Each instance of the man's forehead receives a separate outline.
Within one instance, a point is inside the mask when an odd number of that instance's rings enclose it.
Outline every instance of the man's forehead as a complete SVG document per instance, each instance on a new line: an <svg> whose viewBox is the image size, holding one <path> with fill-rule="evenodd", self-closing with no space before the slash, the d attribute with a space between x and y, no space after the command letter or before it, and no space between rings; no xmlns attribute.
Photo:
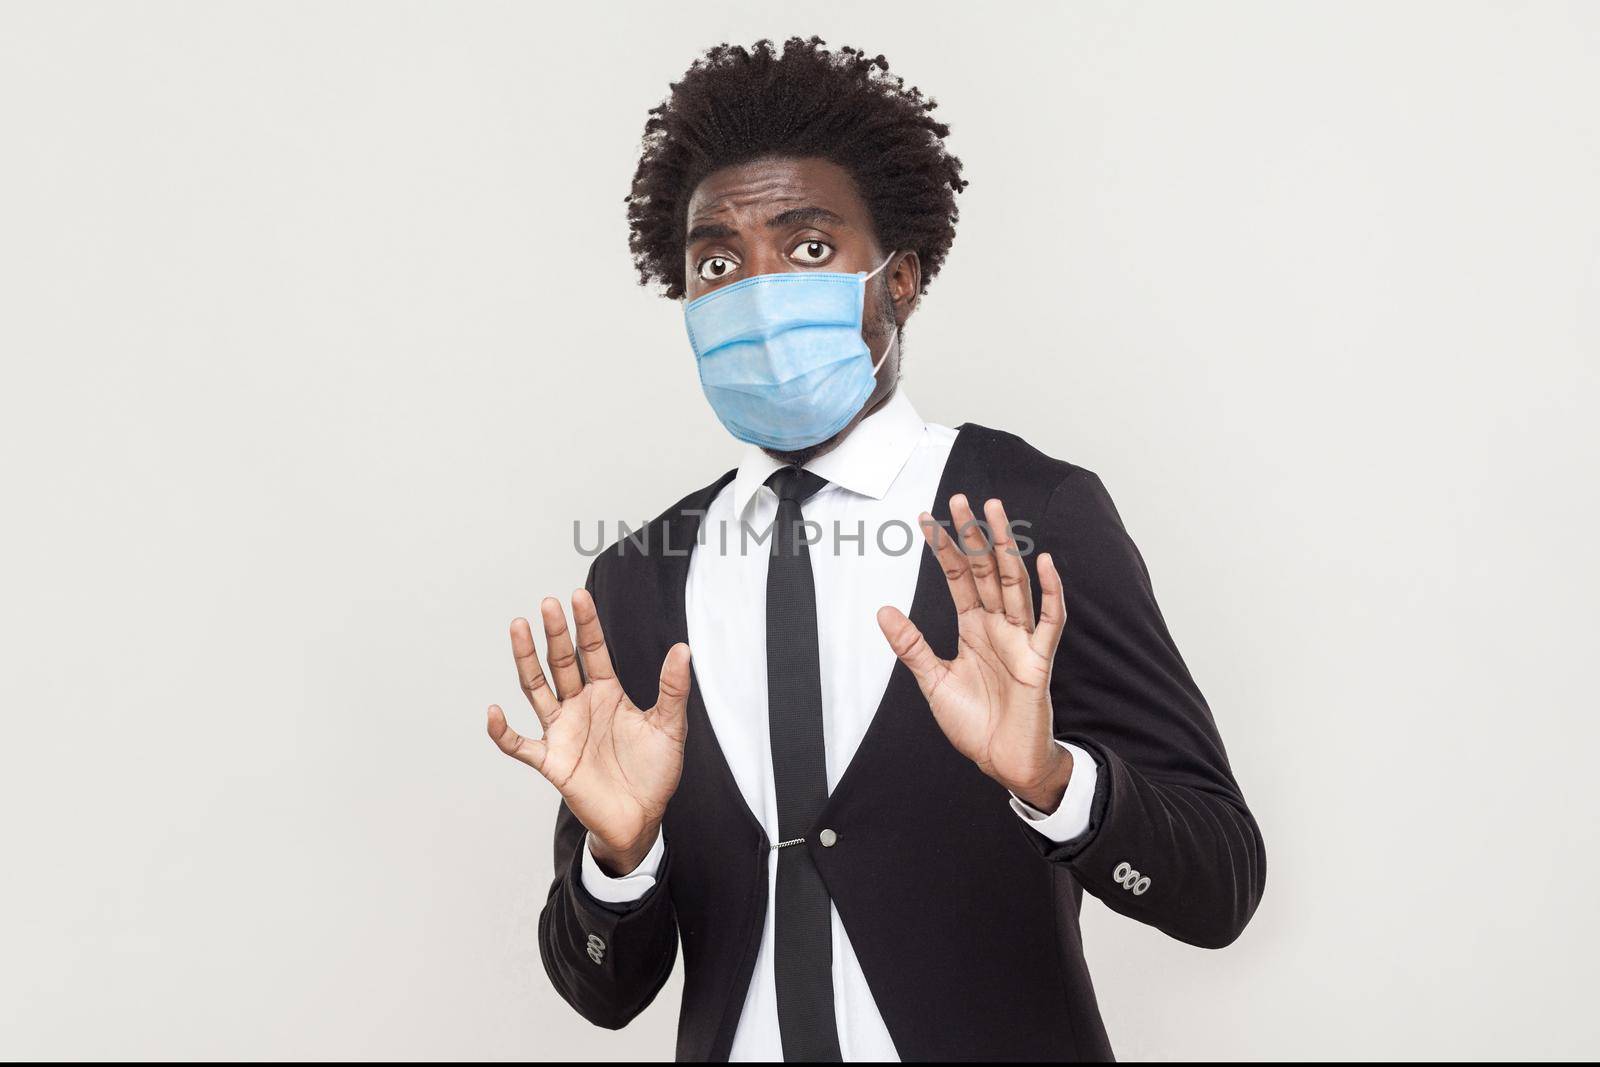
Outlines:
<svg viewBox="0 0 1600 1067"><path fill-rule="evenodd" d="M765 160L728 168L714 173L702 181L692 194L688 209L688 224L721 220L755 211L767 216L798 207L822 207L844 217L854 214L855 196L849 179L837 165L820 160Z"/></svg>

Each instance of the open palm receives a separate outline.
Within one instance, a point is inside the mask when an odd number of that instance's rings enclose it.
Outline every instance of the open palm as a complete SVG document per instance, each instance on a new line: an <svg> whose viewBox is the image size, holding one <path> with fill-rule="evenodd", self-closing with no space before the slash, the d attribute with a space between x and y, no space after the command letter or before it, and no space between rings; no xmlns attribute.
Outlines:
<svg viewBox="0 0 1600 1067"><path fill-rule="evenodd" d="M1066 620L1062 583L1049 555L1040 555L1037 565L1044 604L1036 621L1028 575L1001 501L991 499L985 507L989 535L975 518L965 497L957 494L950 502L955 537L942 530L929 514L921 516L923 530L946 575L958 618L959 651L952 661L936 656L915 624L893 606L879 610L878 622L896 655L911 670L947 738L960 751L1019 798L1043 808L1054 808L1070 774L1070 758L1052 739L1051 668Z"/></svg>
<svg viewBox="0 0 1600 1067"><path fill-rule="evenodd" d="M542 739L525 738L511 729L499 705L489 706L487 730L501 750L534 767L559 790L574 814L593 836L597 860L630 871L652 846L668 803L677 787L682 768L689 686L689 649L683 644L672 646L663 665L657 704L644 712L631 703L615 674L592 597L581 589L572 598L578 640L576 651L560 603L549 597L540 604L547 641L550 681L541 669L529 623L520 617L511 625L511 642L521 684L544 730Z"/></svg>

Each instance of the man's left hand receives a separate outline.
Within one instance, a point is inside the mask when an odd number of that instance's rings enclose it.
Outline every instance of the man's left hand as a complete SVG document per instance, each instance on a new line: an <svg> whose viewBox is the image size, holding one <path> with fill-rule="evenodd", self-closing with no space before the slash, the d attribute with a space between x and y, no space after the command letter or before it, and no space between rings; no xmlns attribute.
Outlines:
<svg viewBox="0 0 1600 1067"><path fill-rule="evenodd" d="M920 517L923 531L946 575L959 622L959 651L953 661L937 658L920 631L898 608L881 607L877 620L896 655L913 673L936 719L951 743L1017 798L1046 814L1059 807L1072 771L1072 756L1053 740L1050 683L1053 660L1066 620L1062 582L1048 554L1039 555L1037 566L1043 603L1036 622L1029 577L1001 501L989 500L984 508L989 533L978 523L964 494L949 501L955 539L925 513Z"/></svg>

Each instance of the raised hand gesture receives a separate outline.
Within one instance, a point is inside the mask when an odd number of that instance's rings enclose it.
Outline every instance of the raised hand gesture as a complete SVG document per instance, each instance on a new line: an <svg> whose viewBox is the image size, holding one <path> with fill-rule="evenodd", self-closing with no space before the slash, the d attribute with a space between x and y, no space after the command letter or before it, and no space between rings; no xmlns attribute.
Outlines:
<svg viewBox="0 0 1600 1067"><path fill-rule="evenodd" d="M989 534L977 523L965 495L950 499L954 539L926 513L921 516L922 528L946 575L958 618L959 644L955 660L937 658L917 627L899 610L887 606L878 611L878 622L896 655L912 671L938 723L953 745L1019 799L1046 813L1059 806L1072 770L1071 756L1053 740L1050 683L1053 660L1066 620L1062 582L1047 553L1036 561L1044 604L1036 621L1026 567L1016 545L1001 501L989 500L985 508Z"/></svg>
<svg viewBox="0 0 1600 1067"><path fill-rule="evenodd" d="M593 598L582 589L571 598L578 639L576 652L560 602L550 597L541 602L541 616L546 637L550 682L541 669L529 622L519 617L511 623L511 643L521 685L543 728L542 739L525 738L510 728L499 705L488 707L488 733L502 751L535 768L559 790L570 809L591 834L594 858L614 876L634 871L654 843L667 805L677 788L682 768L690 677L688 645L676 644L668 652L662 668L657 704L641 711L628 698L614 672Z"/></svg>

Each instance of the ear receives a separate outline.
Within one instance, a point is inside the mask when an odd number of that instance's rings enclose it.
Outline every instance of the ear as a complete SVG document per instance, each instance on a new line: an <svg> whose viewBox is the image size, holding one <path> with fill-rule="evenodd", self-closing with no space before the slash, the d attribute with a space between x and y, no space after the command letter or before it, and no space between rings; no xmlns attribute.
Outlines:
<svg viewBox="0 0 1600 1067"><path fill-rule="evenodd" d="M916 307L921 287L921 272L919 255L912 250L898 254L895 262L888 271L887 283L894 307L897 326L903 327Z"/></svg>

